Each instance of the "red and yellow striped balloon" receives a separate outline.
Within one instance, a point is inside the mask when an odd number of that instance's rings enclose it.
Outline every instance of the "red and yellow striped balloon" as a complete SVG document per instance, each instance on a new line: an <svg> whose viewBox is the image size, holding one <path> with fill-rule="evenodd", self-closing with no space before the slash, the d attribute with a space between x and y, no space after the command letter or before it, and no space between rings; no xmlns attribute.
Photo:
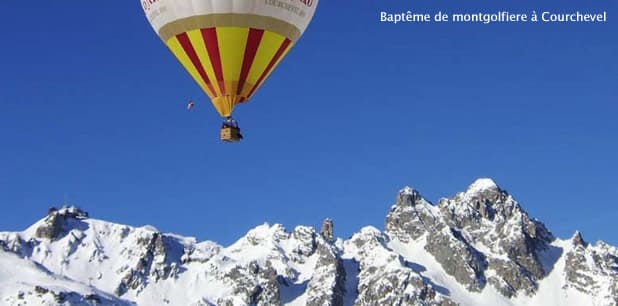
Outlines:
<svg viewBox="0 0 618 306"><path fill-rule="evenodd" d="M223 117L230 117L235 105L248 101L264 82L306 29L313 16L319 0L142 0L142 6L152 27L188 72L210 98L214 106Z"/></svg>

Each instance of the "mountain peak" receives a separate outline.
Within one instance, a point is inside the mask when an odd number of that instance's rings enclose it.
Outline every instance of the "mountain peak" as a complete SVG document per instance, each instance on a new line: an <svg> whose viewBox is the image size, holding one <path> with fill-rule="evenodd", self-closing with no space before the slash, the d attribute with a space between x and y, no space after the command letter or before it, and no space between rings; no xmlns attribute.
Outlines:
<svg viewBox="0 0 618 306"><path fill-rule="evenodd" d="M396 205L410 206L414 206L421 203L429 204L416 189L408 186L403 187L405 188L400 189L397 196L397 201Z"/></svg>
<svg viewBox="0 0 618 306"><path fill-rule="evenodd" d="M73 205L65 205L58 209L55 207L50 207L48 210L48 216L55 214L62 215L60 216L70 217L78 219L84 219L89 218L89 213L77 206Z"/></svg>
<svg viewBox="0 0 618 306"><path fill-rule="evenodd" d="M83 220L89 218L88 213L76 206L64 206L59 209L52 207L48 209L47 216L37 224L35 231L35 236L38 238L55 239L60 237L64 233L69 231L77 224Z"/></svg>
<svg viewBox="0 0 618 306"><path fill-rule="evenodd" d="M571 238L571 242L576 246L586 246L586 243L581 234L579 231L576 231L572 237Z"/></svg>
<svg viewBox="0 0 618 306"><path fill-rule="evenodd" d="M493 179L489 178L479 178L470 185L467 190L467 193L474 193L481 192L487 190L499 190L498 186Z"/></svg>
<svg viewBox="0 0 618 306"><path fill-rule="evenodd" d="M416 192L412 187L406 186L400 190L399 193L399 194L404 195L412 195Z"/></svg>

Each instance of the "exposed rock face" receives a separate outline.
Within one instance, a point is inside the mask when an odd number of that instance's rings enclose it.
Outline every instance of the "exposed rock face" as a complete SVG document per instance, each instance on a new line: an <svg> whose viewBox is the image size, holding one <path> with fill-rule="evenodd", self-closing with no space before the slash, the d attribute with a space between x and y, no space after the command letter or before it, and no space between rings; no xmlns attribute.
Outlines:
<svg viewBox="0 0 618 306"><path fill-rule="evenodd" d="M586 291L597 285L596 284L587 263L587 255L591 255L586 252L586 247L580 234L576 232L571 241L574 249L566 254L566 278L569 282L569 285L574 287L581 291Z"/></svg>
<svg viewBox="0 0 618 306"><path fill-rule="evenodd" d="M593 246L585 242L579 232L576 232L571 240L572 247L570 251L566 253L565 258L566 287L572 287L579 291L593 296L597 305L618 305L618 249L601 242Z"/></svg>
<svg viewBox="0 0 618 306"><path fill-rule="evenodd" d="M618 306L618 249L601 242L589 245L578 231L569 241L556 239L541 222L530 218L513 197L489 179L476 180L465 192L441 200L435 205L424 199L419 192L408 187L400 191L386 218L384 232L372 227L365 227L346 241L334 237L332 220L327 219L318 232L311 227L299 226L289 233L281 224L263 224L251 230L234 244L224 247L210 241L198 242L193 238L163 233L150 226L137 228L88 218L85 212L73 207L49 210L48 216L23 232L15 233L0 232L0 305L208 305L392 305L567 305Z"/></svg>
<svg viewBox="0 0 618 306"><path fill-rule="evenodd" d="M320 233L322 237L327 240L332 241L334 237L334 231L333 226L334 228L333 222L332 220L327 218L328 219L325 219L322 225Z"/></svg>
<svg viewBox="0 0 618 306"><path fill-rule="evenodd" d="M401 256L388 247L388 238L376 229L367 227L346 242L346 247L358 254L355 259L359 261L360 270L359 274L358 295L354 305L451 305L455 305L451 300L437 293L430 285L426 283L422 276L415 272Z"/></svg>
<svg viewBox="0 0 618 306"><path fill-rule="evenodd" d="M485 285L484 271L487 265L484 256L465 241L461 234L454 229L443 226L441 230L436 229L429 233L425 249L436 258L436 259L442 266L446 272L453 276L469 290L478 292L482 290Z"/></svg>
<svg viewBox="0 0 618 306"><path fill-rule="evenodd" d="M398 193L396 204L392 206L386 219L385 226L385 230L392 236L397 238L401 241L406 242L417 239L434 228L436 221L435 214L439 212L432 204L424 199L416 190L406 187Z"/></svg>
<svg viewBox="0 0 618 306"><path fill-rule="evenodd" d="M399 192L396 203L391 209L386 219L385 226L386 232L391 236L403 242L409 242L427 236L425 248L430 253L441 263L446 272L453 276L470 290L481 291L485 284L483 272L487 264L481 254L465 241L457 228L448 226L440 210L422 197L418 191L406 187Z"/></svg>
<svg viewBox="0 0 618 306"><path fill-rule="evenodd" d="M276 271L268 260L262 268L256 261L251 261L248 266L237 266L232 268L224 277L225 282L231 285L232 291L230 295L217 300L217 305L238 305L239 303L243 305L278 305L280 300L278 283Z"/></svg>
<svg viewBox="0 0 618 306"><path fill-rule="evenodd" d="M315 265L313 274L308 284L307 291L308 296L306 305L311 306L340 306L344 304L345 285L346 275L342 260L336 247L324 240L319 240L317 252L318 259Z"/></svg>
<svg viewBox="0 0 618 306"><path fill-rule="evenodd" d="M550 242L555 238L540 222L530 219L527 214L520 206L506 191L502 190L491 180L479 180L469 187L465 193L458 194L454 199L441 202L441 211L445 212L446 220L450 225L458 227L468 234L472 243L484 249L488 249L497 256L506 255L513 264L498 264L499 261L493 260L496 271L500 277L516 291L522 290L528 294L533 293L536 289L535 282L544 277L546 273L539 259L539 254L548 249Z"/></svg>
<svg viewBox="0 0 618 306"><path fill-rule="evenodd" d="M36 230L35 235L37 238L53 240L59 238L63 232L64 227L68 225L71 221L76 222L83 219L88 218L88 214L77 207L63 207L62 209L58 210L54 208L49 208L47 216L42 223Z"/></svg>
<svg viewBox="0 0 618 306"><path fill-rule="evenodd" d="M511 261L504 260L493 258L489 262L489 268L497 273L496 274L488 277L488 282L494 286L497 290L505 296L510 298L517 294L518 290L522 290L525 294L530 295L534 294L534 293L537 288L537 283L527 270Z"/></svg>
<svg viewBox="0 0 618 306"><path fill-rule="evenodd" d="M48 239L52 240L59 236L62 230L63 221L63 217L58 214L54 212L46 217L42 225L36 229L36 237L39 238Z"/></svg>
<svg viewBox="0 0 618 306"><path fill-rule="evenodd" d="M422 198L417 191L407 188L401 191L396 202L386 219L386 233L404 243L426 237L426 250L431 253L447 272L472 291L482 291L487 283L492 285L505 296L511 297L520 292L531 296L537 290L537 282L547 274L538 256L549 248L549 244L554 238L542 223L530 219L527 214L507 192L501 189L491 179L479 179L471 185L466 192L459 193L453 198L440 200L438 205L434 206ZM487 277L488 269L492 271Z"/></svg>
<svg viewBox="0 0 618 306"><path fill-rule="evenodd" d="M170 254L178 254L184 251L184 247L173 239L158 232L153 232L145 237L140 237L137 241L137 249L140 252L132 253L138 256L137 264L126 272L120 283L114 293L120 296L126 293L130 289L136 290L138 293L146 286L148 281L155 281L164 280L170 277L175 277L180 271L179 266L182 262L182 258L172 258Z"/></svg>

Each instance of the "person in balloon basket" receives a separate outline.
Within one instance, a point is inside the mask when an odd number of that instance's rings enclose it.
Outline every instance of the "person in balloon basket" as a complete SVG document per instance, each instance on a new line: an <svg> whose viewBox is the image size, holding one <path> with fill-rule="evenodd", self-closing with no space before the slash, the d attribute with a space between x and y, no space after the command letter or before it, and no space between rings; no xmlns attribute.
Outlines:
<svg viewBox="0 0 618 306"><path fill-rule="evenodd" d="M237 134L239 139L243 139L243 137L238 126L238 125L237 121L230 117L227 117L224 121L222 125L222 128L230 128L235 129L239 132Z"/></svg>

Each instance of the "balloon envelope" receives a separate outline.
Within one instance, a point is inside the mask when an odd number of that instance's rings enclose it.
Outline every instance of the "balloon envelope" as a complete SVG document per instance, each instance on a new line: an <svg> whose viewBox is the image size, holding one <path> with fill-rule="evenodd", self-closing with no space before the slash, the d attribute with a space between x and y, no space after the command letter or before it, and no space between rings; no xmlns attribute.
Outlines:
<svg viewBox="0 0 618 306"><path fill-rule="evenodd" d="M224 117L230 116L235 105L249 100L304 32L311 20L318 4L319 0L142 0L142 6L147 17L154 30L193 78L210 98L217 111Z"/></svg>

